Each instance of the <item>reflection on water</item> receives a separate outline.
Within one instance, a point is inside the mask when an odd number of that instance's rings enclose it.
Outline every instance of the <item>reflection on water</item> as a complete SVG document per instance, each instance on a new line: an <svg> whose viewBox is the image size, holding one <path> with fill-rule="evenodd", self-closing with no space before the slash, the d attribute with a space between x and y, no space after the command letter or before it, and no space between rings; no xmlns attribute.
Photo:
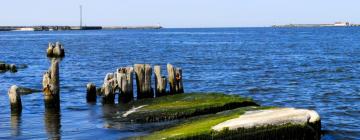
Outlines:
<svg viewBox="0 0 360 140"><path fill-rule="evenodd" d="M21 134L21 113L12 113L11 116L11 135L14 136L20 136Z"/></svg>
<svg viewBox="0 0 360 140"><path fill-rule="evenodd" d="M46 110L45 108L44 120L45 128L47 135L49 139L58 140L62 139L61 138L61 114L59 109L51 109L47 108Z"/></svg>

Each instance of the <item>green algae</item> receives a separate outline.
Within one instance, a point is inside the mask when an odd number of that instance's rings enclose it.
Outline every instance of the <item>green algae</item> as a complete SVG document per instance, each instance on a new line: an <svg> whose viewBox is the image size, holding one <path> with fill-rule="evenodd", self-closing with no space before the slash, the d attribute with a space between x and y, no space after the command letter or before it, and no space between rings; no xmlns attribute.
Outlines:
<svg viewBox="0 0 360 140"><path fill-rule="evenodd" d="M146 139L150 140L165 139L182 139L180 140L187 139L243 139L247 140L258 139L308 139L320 139L319 129L317 130L320 125L320 121L315 124L285 124L278 126L266 126L246 129L242 128L235 130L231 130L225 129L219 132L211 129L214 126L220 123L230 119L236 118L243 114L247 111L254 110L270 109L274 107L244 107L232 110L220 112L215 114L207 115L191 119L186 122L169 128L154 132L148 135L139 137L134 137L129 139Z"/></svg>
<svg viewBox="0 0 360 140"><path fill-rule="evenodd" d="M229 95L218 93L187 93L185 94L178 94L172 95L151 99L144 99L131 102L127 104L128 108L135 107L144 106L138 109L133 113L121 118L123 121L142 122L158 122L179 119L208 114L212 114L226 110L229 110L241 107L252 106L259 106L249 98L244 98L237 95Z"/></svg>

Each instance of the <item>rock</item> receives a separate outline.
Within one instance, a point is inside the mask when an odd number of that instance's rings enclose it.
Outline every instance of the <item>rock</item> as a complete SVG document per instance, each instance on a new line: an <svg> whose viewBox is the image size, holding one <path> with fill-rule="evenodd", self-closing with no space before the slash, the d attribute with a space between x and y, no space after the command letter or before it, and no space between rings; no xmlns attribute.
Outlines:
<svg viewBox="0 0 360 140"><path fill-rule="evenodd" d="M16 65L12 64L10 64L9 67L9 71L12 72L17 72L17 68Z"/></svg>
<svg viewBox="0 0 360 140"><path fill-rule="evenodd" d="M6 64L1 62L0 63L0 70L6 70Z"/></svg>
<svg viewBox="0 0 360 140"><path fill-rule="evenodd" d="M6 72L7 71L13 72L13 73L17 72L17 68L15 64L8 64L0 62L0 71Z"/></svg>

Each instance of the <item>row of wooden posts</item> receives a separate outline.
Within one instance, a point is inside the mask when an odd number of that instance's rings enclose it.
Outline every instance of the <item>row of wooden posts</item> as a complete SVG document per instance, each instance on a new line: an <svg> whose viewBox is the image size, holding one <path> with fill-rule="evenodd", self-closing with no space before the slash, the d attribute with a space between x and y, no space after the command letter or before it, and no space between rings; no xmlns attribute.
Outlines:
<svg viewBox="0 0 360 140"><path fill-rule="evenodd" d="M168 77L161 75L161 66L154 66L155 90L152 87L151 80L153 71L151 66L148 64L135 64L134 67L122 67L118 69L113 73L108 73L105 77L103 85L101 87L101 91L103 98L103 104L114 104L116 92L119 94L119 102L128 102L134 99L133 88L133 80L135 76L137 91L137 99L151 98L174 94L182 93L184 92L182 78L182 68L177 68L170 64L167 64ZM58 42L54 43L49 43L49 46L46 52L48 57L50 58L51 64L49 70L44 73L42 82L44 97L45 108L59 110L60 108L60 92L59 65L63 56L65 56L65 52L62 44ZM22 107L21 96L19 92L19 88L15 85L10 87L8 92L10 103L12 113L21 113ZM97 96L97 90L95 84L89 83L87 86L87 91L86 98L88 102L96 102ZM167 92L167 83L169 83L169 89Z"/></svg>
<svg viewBox="0 0 360 140"><path fill-rule="evenodd" d="M182 68L177 68L170 64L167 64L168 79L161 74L161 68L158 64L154 66L154 71L155 91L152 87L151 81L152 73L152 67L148 64L135 64L134 67L122 67L118 69L113 73L109 73L105 76L103 84L101 88L101 92L103 97L103 103L108 104L114 104L116 92L119 94L118 98L119 102L125 103L130 101L134 98L133 89L133 80L135 75L136 84L137 92L137 99L151 98L174 94L182 93L184 92L182 78ZM96 85L92 83L87 83L87 102L96 102ZM167 92L167 83L169 83L170 90Z"/></svg>

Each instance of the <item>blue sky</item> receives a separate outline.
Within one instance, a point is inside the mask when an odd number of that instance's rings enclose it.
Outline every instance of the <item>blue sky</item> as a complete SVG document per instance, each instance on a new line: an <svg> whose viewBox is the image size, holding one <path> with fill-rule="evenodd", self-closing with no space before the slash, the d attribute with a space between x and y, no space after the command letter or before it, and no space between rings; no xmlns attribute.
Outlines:
<svg viewBox="0 0 360 140"><path fill-rule="evenodd" d="M354 23L360 23L360 1L356 0L259 0L57 0L2 0L0 7L0 25L79 25L79 4L83 5L84 13L84 24L89 25L101 25L105 26L118 25L156 25L159 23L165 27L229 27L268 26L276 24L303 23L332 23L336 21L348 21Z"/></svg>

